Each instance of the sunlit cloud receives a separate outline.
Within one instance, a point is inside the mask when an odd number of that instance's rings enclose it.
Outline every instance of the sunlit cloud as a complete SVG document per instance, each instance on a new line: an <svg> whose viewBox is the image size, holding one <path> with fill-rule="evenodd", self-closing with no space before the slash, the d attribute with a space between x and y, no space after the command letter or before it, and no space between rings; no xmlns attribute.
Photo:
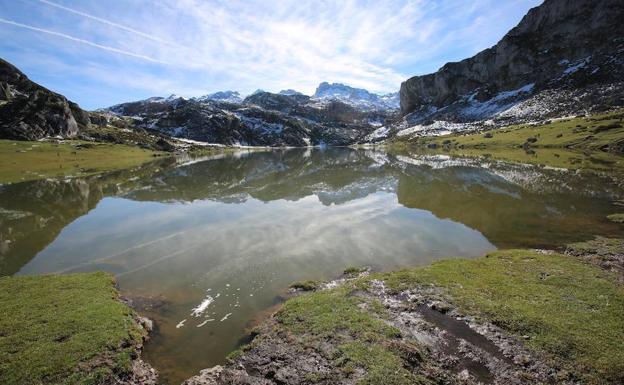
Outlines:
<svg viewBox="0 0 624 385"><path fill-rule="evenodd" d="M7 58L42 82L51 81L50 87L90 107L100 107L137 98L174 93L191 96L228 89L249 93L259 88L270 91L292 88L311 95L321 81L339 82L381 93L397 91L402 81L411 76L434 71L448 61L462 59L492 45L520 20L529 8L539 4L541 0L514 0L501 3L494 0L467 2L459 0L327 0L311 1L299 0L265 1L185 0L152 2L145 0L88 1L66 0L23 0L0 3L0 46ZM55 73L40 64L45 56L61 61L74 71L64 85ZM90 86L98 90L97 99L77 90L76 80L80 81L80 89ZM39 53L30 59L25 52L33 49Z"/></svg>
<svg viewBox="0 0 624 385"><path fill-rule="evenodd" d="M5 24L27 29L32 31L39 32L66 39L82 44L88 45L92 47L119 54L130 56L136 58L158 63L166 64L166 62L155 59L145 55L138 54L108 46L95 43L84 39L78 38L65 34L33 26L20 23L13 21L0 18L0 22Z"/></svg>

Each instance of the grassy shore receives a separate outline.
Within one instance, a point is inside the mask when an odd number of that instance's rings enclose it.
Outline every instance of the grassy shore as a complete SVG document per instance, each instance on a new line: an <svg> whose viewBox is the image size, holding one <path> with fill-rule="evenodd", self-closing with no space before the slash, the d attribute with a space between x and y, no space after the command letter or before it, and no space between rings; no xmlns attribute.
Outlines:
<svg viewBox="0 0 624 385"><path fill-rule="evenodd" d="M418 305L406 301L393 314L382 302L387 295L393 296L395 302L401 301L401 292L419 293L420 301L441 301L457 312L500 328L514 338L520 349L527 349L550 368L556 368L556 375L548 368L555 381L579 381L585 384L618 383L624 379L624 296L624 289L617 275L575 256L527 250L508 250L495 252L474 260L458 259L446 260L424 267L371 275L349 281L334 288L303 294L287 301L268 326L257 330L258 336L253 342L230 356L232 366L240 364L263 373L262 357L272 350L289 358L294 352L331 368L320 373L314 371L302 374L306 379L326 383L339 382L347 378L359 384L432 384L447 374L434 368L441 363L425 347L403 330L397 318L416 310ZM290 367L305 367L306 361L289 362L285 359ZM374 289L382 285L388 294L380 295ZM620 250L623 241L611 240ZM407 321L411 328L419 323ZM283 353L285 343L290 352ZM420 327L423 333L430 329Z"/></svg>
<svg viewBox="0 0 624 385"><path fill-rule="evenodd" d="M418 137L406 142L399 139L390 143L390 147L419 149L434 153L447 153L454 155L473 157L487 157L500 160L572 169L589 169L609 171L624 171L624 122L624 110L586 117L570 118L544 122L540 124L517 125L475 133L463 134L456 134L434 137Z"/></svg>
<svg viewBox="0 0 624 385"><path fill-rule="evenodd" d="M141 164L151 160L162 153L131 146L117 144L76 141L65 141L61 143L0 140L0 184L45 178L72 176L83 176L108 171L127 168Z"/></svg>
<svg viewBox="0 0 624 385"><path fill-rule="evenodd" d="M145 333L135 320L133 312L119 300L112 276L104 273L91 273L59 276L0 277L0 384L102 384L114 377L124 377L131 369L131 364L136 355Z"/></svg>
<svg viewBox="0 0 624 385"><path fill-rule="evenodd" d="M451 260L439 262L425 268L407 270L375 276L384 280L392 290L398 291L425 285L431 285L443 288L451 301L466 313L479 315L521 338L525 338L529 347L547 354L572 370L587 383L602 383L621 380L624 372L624 346L620 343L624 337L624 288L616 283L616 278L611 274L569 256L522 250L510 250L492 253L482 258L474 260Z"/></svg>

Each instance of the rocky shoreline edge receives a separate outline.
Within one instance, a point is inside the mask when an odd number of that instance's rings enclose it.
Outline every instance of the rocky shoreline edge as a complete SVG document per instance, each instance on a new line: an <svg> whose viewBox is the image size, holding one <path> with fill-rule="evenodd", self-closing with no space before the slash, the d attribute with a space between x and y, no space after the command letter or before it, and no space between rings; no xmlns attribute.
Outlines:
<svg viewBox="0 0 624 385"><path fill-rule="evenodd" d="M292 297L251 332L248 344L229 354L225 364L204 370L182 385L246 384L250 385L375 384L593 384L624 382L624 347L619 343L624 337L624 240L598 237L593 240L570 245L560 250L500 250L475 259L448 259L425 266L390 272L377 272L356 268L347 269L341 277L329 282L300 282L292 284ZM35 383L130 385L159 385L158 371L140 357L143 346L154 326L152 321L139 315L132 300L121 298L112 276L101 273L0 278L0 301L8 312L0 320L0 378L6 383Z"/></svg>
<svg viewBox="0 0 624 385"><path fill-rule="evenodd" d="M559 252L544 250L510 250L496 252L475 260L449 260L427 267L389 273L351 272L337 280L315 286L311 282L294 284L301 295L289 300L264 323L252 331L252 342L229 356L227 364L207 369L186 381L182 385L255 384L261 385L294 384L576 384L616 383L622 380L622 366L598 355L601 348L613 357L622 357L624 350L605 343L609 338L623 334L619 304L624 304L622 281L624 246L623 240L598 237L592 241L574 244ZM601 325L615 325L617 330L590 336L584 334ZM583 287L589 292L597 290L601 299L593 302L592 295L584 296ZM589 307L596 325L584 325ZM451 280L437 279L446 274L452 276ZM543 314L549 310L567 314ZM614 303L600 307L605 299ZM565 328L578 329L568 333ZM462 282L461 275L469 277ZM479 291L475 298L468 298Z"/></svg>

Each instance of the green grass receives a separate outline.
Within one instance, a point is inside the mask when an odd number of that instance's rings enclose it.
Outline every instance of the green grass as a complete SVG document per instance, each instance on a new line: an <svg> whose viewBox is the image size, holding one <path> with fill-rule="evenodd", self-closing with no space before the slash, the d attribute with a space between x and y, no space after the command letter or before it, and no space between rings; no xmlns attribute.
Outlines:
<svg viewBox="0 0 624 385"><path fill-rule="evenodd" d="M362 385L385 383L389 385L410 384L423 384L428 383L425 379L415 376L404 367L400 352L392 349L393 343L399 341L400 331L385 322L386 312L379 302L363 299L352 294L353 287L348 285L336 289L305 294L287 301L277 315L278 322L291 333L300 336L307 346L316 346L330 339L338 347L331 358L336 366L347 375L354 372L357 368L364 369L366 374L358 383Z"/></svg>
<svg viewBox="0 0 624 385"><path fill-rule="evenodd" d="M343 271L343 275L350 277L354 277L357 276L362 273L366 272L368 269L364 267L348 267Z"/></svg>
<svg viewBox="0 0 624 385"><path fill-rule="evenodd" d="M398 291L419 286L435 286L444 288L454 303L467 313L480 315L502 328L520 336L529 335L527 343L529 347L545 353L557 361L566 365L588 384L619 383L624 381L624 290L611 274L571 257L558 254L547 255L537 252L521 250L510 250L491 253L484 258L473 260L449 260L436 263L428 267L378 275L373 277L383 279L391 289Z"/></svg>
<svg viewBox="0 0 624 385"><path fill-rule="evenodd" d="M477 133L465 135L455 134L433 138L424 138L418 139L428 143L435 143L440 146L445 144L455 147L474 148L519 147L528 146L534 148L564 148L600 151L607 150L609 146L624 140L624 110L610 113L578 118L563 119L539 125L517 125L489 131L485 134Z"/></svg>
<svg viewBox="0 0 624 385"><path fill-rule="evenodd" d="M106 143L98 143L79 141L66 141L60 144L48 142L33 142L0 140L0 184L45 178L50 178L70 176L82 176L132 167L151 160L160 153L131 146Z"/></svg>
<svg viewBox="0 0 624 385"><path fill-rule="evenodd" d="M568 251L578 255L624 255L624 240L616 238L607 238L599 236L592 240L583 242L573 243L566 246Z"/></svg>
<svg viewBox="0 0 624 385"><path fill-rule="evenodd" d="M364 368L368 374L358 383L362 385L376 385L380 384L389 385L418 384L427 384L431 382L423 378L418 377L404 367L401 357L383 345L358 341L340 345L336 357L335 364L347 372L353 372L357 368Z"/></svg>
<svg viewBox="0 0 624 385"><path fill-rule="evenodd" d="M318 337L333 337L343 333L351 337L362 338L369 341L379 341L399 334L398 329L391 327L375 315L382 314L383 310L379 303L370 304L373 313L361 309L357 306L365 302L363 298L348 295L348 286L338 289L318 292L299 296L287 301L277 315L279 322L290 331L297 333L308 333Z"/></svg>
<svg viewBox="0 0 624 385"><path fill-rule="evenodd" d="M319 281L307 280L305 281L299 281L293 282L290 286L290 288L305 291L312 291L316 290L319 285Z"/></svg>
<svg viewBox="0 0 624 385"><path fill-rule="evenodd" d="M624 213L615 213L617 214L612 214L607 216L608 219L613 222L618 223L624 223Z"/></svg>
<svg viewBox="0 0 624 385"><path fill-rule="evenodd" d="M136 346L141 343L144 333L134 320L133 312L119 301L112 276L104 273L91 273L59 276L32 276L0 278L0 384L103 384L114 375L123 377L130 369L131 359L136 353Z"/></svg>
<svg viewBox="0 0 624 385"><path fill-rule="evenodd" d="M427 152L439 153L443 151L455 155L474 157L487 157L500 160L572 169L616 170L624 171L624 111L620 111L579 118L564 119L538 125L518 125L477 133L415 138L407 142L399 140L390 145L399 148L427 148Z"/></svg>

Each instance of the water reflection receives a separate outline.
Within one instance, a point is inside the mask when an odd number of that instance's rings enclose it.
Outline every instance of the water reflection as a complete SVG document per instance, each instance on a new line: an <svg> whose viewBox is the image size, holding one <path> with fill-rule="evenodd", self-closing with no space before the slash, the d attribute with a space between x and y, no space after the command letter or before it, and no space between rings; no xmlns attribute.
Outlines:
<svg viewBox="0 0 624 385"><path fill-rule="evenodd" d="M273 305L285 286L297 279L330 279L347 266L373 265L381 269L422 264L447 256L476 256L496 247L521 246L554 246L588 237L593 233L617 234L621 229L604 218L615 209L611 202L621 197L622 190L611 177L492 162L341 149L321 151L297 150L222 155L208 160L168 160L131 170L85 179L28 182L0 187L0 267L2 274L28 274L104 270L116 273L122 292L144 305L144 312L157 321L158 333L147 348L147 358L157 367L165 379L175 384L202 368L222 362L226 354L234 348L248 322L259 312Z"/></svg>

